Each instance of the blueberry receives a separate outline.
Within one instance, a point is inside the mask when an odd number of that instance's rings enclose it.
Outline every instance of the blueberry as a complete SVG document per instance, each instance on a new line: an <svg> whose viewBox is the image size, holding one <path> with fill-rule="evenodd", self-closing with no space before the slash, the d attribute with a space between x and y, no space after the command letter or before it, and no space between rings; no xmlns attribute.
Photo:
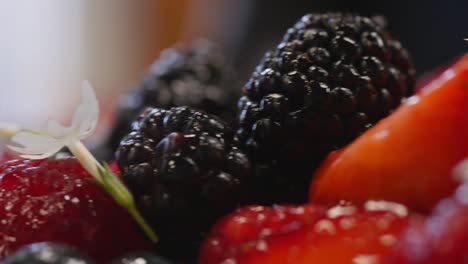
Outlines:
<svg viewBox="0 0 468 264"><path fill-rule="evenodd" d="M93 264L93 262L86 257L75 250L67 246L53 243L44 242L42 243L37 243L28 245L21 248L17 251L3 260L0 264L74 264L78 263L83 264Z"/></svg>

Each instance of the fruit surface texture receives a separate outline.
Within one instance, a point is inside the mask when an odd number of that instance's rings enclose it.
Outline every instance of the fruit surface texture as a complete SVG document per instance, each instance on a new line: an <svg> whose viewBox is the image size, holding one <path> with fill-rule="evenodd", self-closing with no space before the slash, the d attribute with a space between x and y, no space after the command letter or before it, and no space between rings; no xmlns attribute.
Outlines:
<svg viewBox="0 0 468 264"><path fill-rule="evenodd" d="M168 110L158 109L150 109L139 117L139 121L135 122L133 132L123 139L117 151L117 162L124 179L134 195L137 205L161 238L159 246L180 257L179 251L184 248L196 255L200 238L219 217L229 212L238 206L241 201L245 183L249 180L250 164L245 154L236 147L232 129L224 122L216 117L188 107L176 107Z"/></svg>
<svg viewBox="0 0 468 264"><path fill-rule="evenodd" d="M248 263L283 264L329 263L333 264L350 263L358 263L366 258L375 260L388 253L405 227L411 223L420 221L419 218L412 218L404 206L397 204L385 202L370 201L361 208L350 206L337 206L330 208L326 208L320 205L263 207L262 206L242 208L220 220L214 227L202 247L199 264L232 263L241 264Z"/></svg>

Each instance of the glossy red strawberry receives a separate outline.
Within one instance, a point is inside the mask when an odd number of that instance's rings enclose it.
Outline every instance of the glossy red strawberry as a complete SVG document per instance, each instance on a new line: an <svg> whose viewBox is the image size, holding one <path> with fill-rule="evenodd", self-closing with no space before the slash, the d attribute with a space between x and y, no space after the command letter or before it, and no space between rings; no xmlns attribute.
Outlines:
<svg viewBox="0 0 468 264"><path fill-rule="evenodd" d="M368 258L374 259L386 254L397 240L401 231L411 220L404 206L382 202L368 202L365 207L360 209L352 206L339 206L326 210L322 206L310 205L302 206L258 207L249 207L238 210L222 219L212 230L208 238L202 246L199 260L200 264L233 263L240 264L253 263L278 264L292 263L296 264L321 263L350 263Z"/></svg>
<svg viewBox="0 0 468 264"><path fill-rule="evenodd" d="M358 204L371 199L382 199L402 203L413 209L427 213L442 198L450 195L458 184L450 177L453 167L468 154L468 55L420 91L418 95L410 98L391 115L370 129L345 148L331 154L314 176L310 189L310 201L334 203L341 200L346 200Z"/></svg>
<svg viewBox="0 0 468 264"><path fill-rule="evenodd" d="M135 233L135 226L127 212L121 208L99 187L89 180L90 176L74 158L56 160L52 159L40 160L13 160L0 165L0 257L4 257L22 246L35 242L49 241L63 243L74 247L96 259L100 263L104 263L110 259L130 250L143 249L147 247L146 243Z"/></svg>

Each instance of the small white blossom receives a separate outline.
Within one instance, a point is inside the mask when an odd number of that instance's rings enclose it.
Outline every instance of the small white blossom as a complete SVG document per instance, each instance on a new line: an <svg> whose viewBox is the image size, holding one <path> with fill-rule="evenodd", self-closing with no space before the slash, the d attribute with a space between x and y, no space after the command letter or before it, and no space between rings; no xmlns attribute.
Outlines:
<svg viewBox="0 0 468 264"><path fill-rule="evenodd" d="M82 85L81 96L81 104L75 110L70 127L63 126L54 120L48 122L46 132L22 129L12 137L10 140L20 146L7 146L11 149L21 154L20 156L24 158L35 159L42 159L53 155L65 146L71 145L87 137L93 133L96 127L99 113L98 103L93 87L85 80Z"/></svg>
<svg viewBox="0 0 468 264"><path fill-rule="evenodd" d="M141 215L136 207L132 194L121 181L117 175L111 170L107 164L101 165L81 141L93 133L96 127L99 113L98 102L94 90L86 80L82 85L81 98L81 103L75 110L70 127L65 127L55 121L48 122L46 131L39 131L24 129L5 123L3 129L0 122L0 132L5 135L9 135L14 134L10 141L20 146L7 146L11 149L21 154L21 157L32 159L42 159L53 155L63 147L67 147L70 151L81 164L94 178L93 180L103 188L115 201L129 212L148 236L153 242L157 242L157 236Z"/></svg>

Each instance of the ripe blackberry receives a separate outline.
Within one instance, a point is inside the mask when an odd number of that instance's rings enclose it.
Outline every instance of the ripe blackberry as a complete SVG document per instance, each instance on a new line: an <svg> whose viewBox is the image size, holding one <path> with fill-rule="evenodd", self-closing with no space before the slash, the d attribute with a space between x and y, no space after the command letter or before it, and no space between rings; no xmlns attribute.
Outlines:
<svg viewBox="0 0 468 264"><path fill-rule="evenodd" d="M36 243L25 246L21 248L17 251L3 260L0 264L70 264L74 263L87 264L93 264L94 262L90 260L86 257L82 255L75 250L67 246L59 244L42 242L43 243Z"/></svg>
<svg viewBox="0 0 468 264"><path fill-rule="evenodd" d="M313 171L329 152L342 146L351 141L376 122L390 113L399 105L402 99L413 92L415 71L407 52L398 41L392 38L381 21L352 14L327 13L305 15L292 27L288 29L281 42L273 51L267 52L243 89L243 95L238 102L239 114L239 127L237 134L241 144L252 157L252 161L256 170L257 190L261 190L258 200L266 203L279 202L306 202L308 184Z"/></svg>
<svg viewBox="0 0 468 264"><path fill-rule="evenodd" d="M134 195L139 208L161 238L158 244L160 253L173 258L187 257L196 255L202 233L208 230L217 218L235 208L238 204L250 171L250 164L247 158L236 146L233 139L234 132L222 121L216 117L188 107L178 107L167 110L151 108L144 112L133 125L133 131L122 140L117 152L117 162L125 181ZM179 252L184 252L183 257Z"/></svg>
<svg viewBox="0 0 468 264"><path fill-rule="evenodd" d="M191 46L179 46L163 51L159 59L155 61L148 72L133 93L122 97L118 109L116 122L107 142L107 151L113 154L123 137L130 132L131 122L147 107L154 107L166 109L178 106L190 106L218 116L227 121L231 122L235 116L235 101L232 89L232 72L228 64L218 48L214 44L207 41L200 41Z"/></svg>

